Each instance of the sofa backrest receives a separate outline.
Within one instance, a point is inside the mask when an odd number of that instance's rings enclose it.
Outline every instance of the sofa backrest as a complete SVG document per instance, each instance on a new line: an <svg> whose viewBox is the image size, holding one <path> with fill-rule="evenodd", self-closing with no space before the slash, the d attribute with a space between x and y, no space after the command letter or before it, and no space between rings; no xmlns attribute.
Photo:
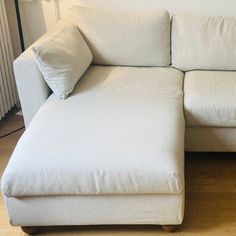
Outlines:
<svg viewBox="0 0 236 236"><path fill-rule="evenodd" d="M213 70L236 70L236 18L232 17L210 17L190 15L174 15L172 22L172 65L175 67L184 71L200 69Z"/></svg>
<svg viewBox="0 0 236 236"><path fill-rule="evenodd" d="M114 11L103 10L96 8L92 8L80 6L74 6L69 11L69 17L73 22L77 24L93 55L93 64L108 65L137 66L168 66L170 63L170 17L167 11L130 12Z"/></svg>

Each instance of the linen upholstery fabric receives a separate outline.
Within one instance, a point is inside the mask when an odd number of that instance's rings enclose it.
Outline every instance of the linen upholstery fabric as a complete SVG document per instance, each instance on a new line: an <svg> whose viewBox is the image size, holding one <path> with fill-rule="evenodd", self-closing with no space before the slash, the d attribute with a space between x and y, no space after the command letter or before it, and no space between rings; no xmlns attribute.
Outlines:
<svg viewBox="0 0 236 236"><path fill-rule="evenodd" d="M236 127L236 72L212 71L193 71L185 73L184 92L185 92L184 105L186 124L189 126L203 126L226 127Z"/></svg>
<svg viewBox="0 0 236 236"><path fill-rule="evenodd" d="M91 50L93 55L93 64L108 65L139 66L168 66L170 63L170 19L169 15L166 11L140 12L109 11L81 6L75 6L70 9L69 16L78 26Z"/></svg>
<svg viewBox="0 0 236 236"><path fill-rule="evenodd" d="M65 24L70 24L69 20L62 20L57 26L50 30L41 37L31 46L22 53L14 62L14 72L16 81L22 109L24 117L25 126L28 127L32 119L36 113L42 105L47 99L51 92L50 89L43 78L41 73L36 63L35 53L32 51L32 47L36 46L43 41L48 38L60 31L61 27L65 27Z"/></svg>
<svg viewBox="0 0 236 236"><path fill-rule="evenodd" d="M16 198L12 198L5 197L5 200L10 218L11 224L17 226L27 225L28 226L76 225L123 224L181 224L183 219L184 211L184 193L180 194L162 194L156 195L152 194L144 195L91 195L84 196L80 195L74 196L43 196Z"/></svg>
<svg viewBox="0 0 236 236"><path fill-rule="evenodd" d="M56 26L57 30L47 38L43 40L37 44L32 48L35 53L36 58L36 62L45 80L54 93L60 98L65 99L72 92L75 85L83 74L87 69L91 63L92 59L92 54L82 37L77 27L72 23L66 22L65 24L63 21L63 25Z"/></svg>
<svg viewBox="0 0 236 236"><path fill-rule="evenodd" d="M187 151L198 152L236 152L235 138L236 136L236 128L226 127L186 127L185 138L185 150Z"/></svg>
<svg viewBox="0 0 236 236"><path fill-rule="evenodd" d="M42 105L47 99L51 92L48 86L43 78L41 73L38 68L35 62L35 57L33 52L31 48L29 48L14 61L14 73L16 81L19 97L21 102L21 106L23 114L25 125L27 128L33 117Z"/></svg>
<svg viewBox="0 0 236 236"><path fill-rule="evenodd" d="M191 15L173 15L172 30L172 65L177 68L186 71L199 69L214 70L236 70L236 48L235 44L236 38L236 17L211 17Z"/></svg>
<svg viewBox="0 0 236 236"><path fill-rule="evenodd" d="M27 196L91 194L124 194L163 193L177 194L183 192L184 184L184 123L182 103L182 90L183 72L170 68L141 68L92 66L79 82L71 96L65 100L58 100L53 93L37 114L20 140L9 162L2 179L2 190L6 196Z"/></svg>

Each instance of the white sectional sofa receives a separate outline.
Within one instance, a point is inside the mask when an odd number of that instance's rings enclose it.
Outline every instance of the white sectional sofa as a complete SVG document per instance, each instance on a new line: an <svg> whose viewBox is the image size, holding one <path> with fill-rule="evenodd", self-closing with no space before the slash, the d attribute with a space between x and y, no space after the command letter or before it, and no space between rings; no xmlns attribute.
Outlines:
<svg viewBox="0 0 236 236"><path fill-rule="evenodd" d="M25 121L27 128L16 147L2 178L1 186L12 226L21 226L24 232L34 234L40 226L112 224L151 224L162 225L164 230L171 231L184 220L184 149L188 151L216 151L231 152L236 151L236 51L235 45L236 33L236 18L203 17L188 15L176 15L171 19L166 11L140 12L113 12L78 6L70 10L70 21L63 22L45 35L15 61L14 68ZM78 69L80 73L87 64L86 71L77 83L70 81ZM76 40L82 41L77 49ZM65 89L69 82L70 91ZM76 39L69 40L73 35ZM75 56L76 60L69 61Z"/></svg>

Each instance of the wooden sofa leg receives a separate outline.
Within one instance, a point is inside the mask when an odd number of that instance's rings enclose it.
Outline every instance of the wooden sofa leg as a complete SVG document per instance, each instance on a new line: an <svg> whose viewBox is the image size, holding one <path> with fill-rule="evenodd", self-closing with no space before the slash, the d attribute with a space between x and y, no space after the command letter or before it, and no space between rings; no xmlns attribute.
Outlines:
<svg viewBox="0 0 236 236"><path fill-rule="evenodd" d="M38 231L39 233L39 227L27 226L23 226L25 227L21 227L22 231L27 234L29 235L33 235L37 233Z"/></svg>
<svg viewBox="0 0 236 236"><path fill-rule="evenodd" d="M166 232L173 232L177 230L177 225L162 225L162 229Z"/></svg>

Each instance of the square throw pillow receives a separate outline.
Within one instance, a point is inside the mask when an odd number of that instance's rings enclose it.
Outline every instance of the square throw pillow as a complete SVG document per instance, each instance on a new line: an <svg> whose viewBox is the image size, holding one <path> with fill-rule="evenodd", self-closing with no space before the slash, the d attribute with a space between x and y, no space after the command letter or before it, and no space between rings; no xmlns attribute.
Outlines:
<svg viewBox="0 0 236 236"><path fill-rule="evenodd" d="M77 27L71 22L65 21L60 24L54 29L52 34L49 34L49 36L41 40L35 45L32 48L35 54L37 64L46 82L56 96L62 99L66 99L73 90L75 85L90 65L92 61L92 54L90 50L84 40Z"/></svg>

